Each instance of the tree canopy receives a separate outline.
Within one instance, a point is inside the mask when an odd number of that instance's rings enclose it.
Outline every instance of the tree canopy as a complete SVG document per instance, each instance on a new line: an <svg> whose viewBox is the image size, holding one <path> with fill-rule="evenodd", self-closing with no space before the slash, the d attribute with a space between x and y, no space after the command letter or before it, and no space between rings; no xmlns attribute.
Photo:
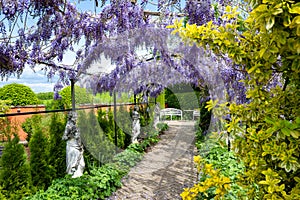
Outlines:
<svg viewBox="0 0 300 200"><path fill-rule="evenodd" d="M31 89L31 88L22 84L13 83L4 86L1 88L0 89L0 99L3 100L10 100L9 103L10 105L17 106L31 105L35 105L38 103L38 99L36 95Z"/></svg>
<svg viewBox="0 0 300 200"><path fill-rule="evenodd" d="M75 88L75 100L76 104L88 104L92 102L92 97L90 93L88 93L86 89L79 86L75 85L74 90ZM71 92L71 86L68 86L66 87L60 91L61 98L62 102L63 103L65 107L70 108L72 103Z"/></svg>

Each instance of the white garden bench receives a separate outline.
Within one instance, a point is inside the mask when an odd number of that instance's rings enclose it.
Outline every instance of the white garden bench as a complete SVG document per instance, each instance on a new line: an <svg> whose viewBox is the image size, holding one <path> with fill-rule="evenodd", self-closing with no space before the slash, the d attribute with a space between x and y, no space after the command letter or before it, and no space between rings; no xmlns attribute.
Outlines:
<svg viewBox="0 0 300 200"><path fill-rule="evenodd" d="M193 113L193 120L195 120L195 117L200 117L200 111L198 110L194 110Z"/></svg>
<svg viewBox="0 0 300 200"><path fill-rule="evenodd" d="M171 121L172 120L172 116L180 116L180 120L182 120L182 110L174 108L164 108L166 109L162 109L160 112L160 119L163 119L163 116L170 116Z"/></svg>

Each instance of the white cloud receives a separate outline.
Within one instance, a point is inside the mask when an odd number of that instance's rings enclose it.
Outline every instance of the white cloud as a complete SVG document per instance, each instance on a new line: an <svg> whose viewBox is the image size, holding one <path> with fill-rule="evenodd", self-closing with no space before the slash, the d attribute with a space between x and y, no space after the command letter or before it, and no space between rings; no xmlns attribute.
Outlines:
<svg viewBox="0 0 300 200"><path fill-rule="evenodd" d="M42 71L37 67L35 73L31 68L27 67L26 66L22 74L19 79L16 77L11 77L6 81L1 81L0 83L0 87L4 87L3 86L8 84L15 83L23 84L30 87L35 93L44 92L48 92L53 91L54 85L57 79L57 77L53 78L55 79L51 81L48 80L47 76L44 71Z"/></svg>

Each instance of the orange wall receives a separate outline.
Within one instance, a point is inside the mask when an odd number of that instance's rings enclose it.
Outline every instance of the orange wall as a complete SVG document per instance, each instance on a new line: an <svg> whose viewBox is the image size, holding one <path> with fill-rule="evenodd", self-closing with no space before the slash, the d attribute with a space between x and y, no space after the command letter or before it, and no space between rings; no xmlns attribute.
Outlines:
<svg viewBox="0 0 300 200"><path fill-rule="evenodd" d="M9 121L11 122L12 126L16 126L18 131L18 136L19 134L20 141L25 141L27 136L27 133L23 131L22 127L21 126L23 122L25 122L26 119L32 117L32 115L21 115L17 116L12 116L8 117ZM40 105L36 106L26 106L20 107L22 106L13 107L12 106L8 113L18 113L18 109L19 111L19 113L29 112L40 111L45 111L45 106L43 105ZM105 107L97 108L107 112L109 109L110 108L112 112L114 110L113 106L109 107ZM126 110L129 111L131 107L131 109L133 109L133 105L124 105L122 106L126 106ZM89 107L87 106L81 105L80 108ZM95 107L95 113L97 113L97 110ZM119 109L119 106L117 106L117 109Z"/></svg>
<svg viewBox="0 0 300 200"><path fill-rule="evenodd" d="M27 133L23 131L22 127L21 126L23 122L25 122L26 119L32 117L32 115L21 115L19 116L12 116L8 117L8 119L11 123L13 125L17 127L19 138L20 136L20 141L25 141L27 136ZM39 105L37 106L27 106L19 107L21 106L15 107L11 107L11 108L8 113L18 113L18 109L19 111L19 113L29 112L40 111L45 111L45 106L43 105Z"/></svg>

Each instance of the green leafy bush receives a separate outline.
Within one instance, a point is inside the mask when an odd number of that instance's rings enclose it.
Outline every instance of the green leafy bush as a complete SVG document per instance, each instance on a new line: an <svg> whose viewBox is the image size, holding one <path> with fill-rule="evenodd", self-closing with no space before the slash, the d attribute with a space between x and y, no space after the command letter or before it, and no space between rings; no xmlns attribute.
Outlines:
<svg viewBox="0 0 300 200"><path fill-rule="evenodd" d="M4 196L4 192L5 192L1 186L0 184L0 199L2 200L6 200L8 199Z"/></svg>
<svg viewBox="0 0 300 200"><path fill-rule="evenodd" d="M128 171L120 168L116 165L112 164L107 164L100 167L96 167L92 169L90 175L86 174L80 177L76 178L72 178L69 176L64 177L66 178L57 179L53 181L51 186L45 191L41 190L34 195L25 199L29 200L37 200L60 199L69 200L80 199L84 200L97 199L105 199L105 197L110 196L117 188L121 186L121 179Z"/></svg>
<svg viewBox="0 0 300 200"><path fill-rule="evenodd" d="M156 133L149 134L148 137L147 137L140 141L140 145L143 150L146 151L147 151L147 148L155 144L159 141L159 132L154 132Z"/></svg>
<svg viewBox="0 0 300 200"><path fill-rule="evenodd" d="M204 160L208 163L213 165L215 169L220 169L220 173L226 177L230 178L231 183L230 184L230 189L224 197L224 198L229 200L236 199L246 199L247 195L247 191L241 186L238 178L241 175L245 172L245 167L242 161L239 160L234 153L235 152L228 151L226 147L221 146L220 144L216 143L216 145L210 149L209 153L205 156Z"/></svg>
<svg viewBox="0 0 300 200"><path fill-rule="evenodd" d="M29 164L26 157L25 150L22 144L19 144L19 139L16 134L12 140L10 140L5 144L0 164L1 168L0 173L0 185L2 188L2 194L8 199L20 199L25 196L31 194L32 187L32 183Z"/></svg>
<svg viewBox="0 0 300 200"><path fill-rule="evenodd" d="M31 89L30 87L20 84L14 83L3 86L4 87L0 88L0 99L3 100L10 100L10 105L17 106L31 105L35 105L38 104L38 99L36 95Z"/></svg>
<svg viewBox="0 0 300 200"><path fill-rule="evenodd" d="M162 132L168 130L169 127L168 124L164 123L159 123L158 122L157 127L161 133L162 130Z"/></svg>
<svg viewBox="0 0 300 200"><path fill-rule="evenodd" d="M146 137L139 141L141 142L137 143L134 143L129 145L126 150L133 150L138 152L142 152L147 151L147 148L154 145L159 142L160 138L159 135L168 129L168 125L164 123L159 123L159 131L152 130L152 132L149 132L146 136Z"/></svg>
<svg viewBox="0 0 300 200"><path fill-rule="evenodd" d="M138 143L133 143L131 144L125 149L130 150L142 153L144 152L144 148Z"/></svg>
<svg viewBox="0 0 300 200"><path fill-rule="evenodd" d="M122 165L123 166L127 166L131 167L135 166L137 162L139 162L142 158L143 154L139 152L135 151L131 149L127 149L122 152L116 155L113 159L113 161L117 163Z"/></svg>
<svg viewBox="0 0 300 200"><path fill-rule="evenodd" d="M185 188L183 193L181 195L183 199L217 199L232 200L247 199L247 191L242 186L239 178L245 171L245 167L243 163L236 157L234 153L227 150L227 148L220 145L217 140L213 139L209 139L203 143L203 147L207 146L211 147L208 152L202 153L201 156L195 156L194 159L196 165L199 173L199 179L198 183L191 188ZM199 149L200 152L203 149Z"/></svg>

